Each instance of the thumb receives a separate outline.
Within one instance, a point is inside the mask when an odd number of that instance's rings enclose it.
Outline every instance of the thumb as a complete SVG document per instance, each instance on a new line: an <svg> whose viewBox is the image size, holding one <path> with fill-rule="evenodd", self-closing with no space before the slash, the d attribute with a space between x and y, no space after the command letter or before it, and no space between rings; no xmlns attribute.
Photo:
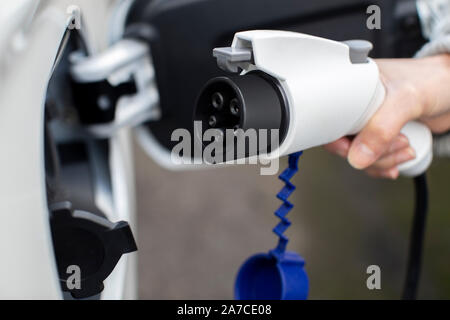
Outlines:
<svg viewBox="0 0 450 320"><path fill-rule="evenodd" d="M397 137L404 125L415 117L409 105L405 105L405 101L401 101L396 99L386 99L383 105L375 114L368 123L353 141L349 151L348 160L352 167L358 169L366 169L379 159L389 148L395 137Z"/></svg>

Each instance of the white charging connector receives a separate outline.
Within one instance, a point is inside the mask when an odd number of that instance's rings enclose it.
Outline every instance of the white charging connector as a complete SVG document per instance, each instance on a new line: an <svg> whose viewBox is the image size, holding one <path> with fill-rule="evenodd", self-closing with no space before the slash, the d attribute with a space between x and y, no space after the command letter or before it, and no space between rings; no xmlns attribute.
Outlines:
<svg viewBox="0 0 450 320"><path fill-rule="evenodd" d="M264 128L269 128L263 124L273 125L275 117L273 112L266 113L271 108L283 108L280 118L282 123L276 118L283 134L279 148L266 155L271 158L290 154L330 143L342 137L358 133L383 103L385 96L385 90L381 81L377 64L368 56L372 48L371 43L363 40L340 42L294 32L264 30L256 30L237 33L231 47L214 49L214 54L220 67L230 72L241 73L237 78L218 79L205 88L204 92L224 86L224 90L234 90L240 106L243 110L240 124L247 124L246 118L251 117ZM410 122L403 128L402 133L407 136L417 158L399 166L401 174L407 176L417 176L425 172L431 163L433 155L431 131L424 124L417 122ZM275 100L267 95L265 99L255 100L255 92L260 92L255 75L271 81L271 87L285 100L272 106L266 106L264 101ZM209 107L201 104L203 100L199 99L198 110L205 110ZM271 122L264 115L269 113ZM231 85L225 88L225 82ZM256 100L261 105L255 106ZM247 76L249 81L243 81ZM267 86L261 81L261 86Z"/></svg>

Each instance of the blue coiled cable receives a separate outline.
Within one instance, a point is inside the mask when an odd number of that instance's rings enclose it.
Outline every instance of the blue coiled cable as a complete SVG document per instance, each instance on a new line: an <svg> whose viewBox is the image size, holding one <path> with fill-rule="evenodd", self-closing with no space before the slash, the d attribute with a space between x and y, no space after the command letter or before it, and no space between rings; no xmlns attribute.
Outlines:
<svg viewBox="0 0 450 320"><path fill-rule="evenodd" d="M299 160L303 153L304 152L299 152L290 155L288 160L289 164L288 168L283 171L279 177L285 184L281 191L277 194L277 198L283 202L281 206L275 211L275 215L281 220L279 224L272 230L279 238L278 244L276 248L271 251L274 256L279 257L284 254L286 250L287 244L289 240L284 234L291 224L290 220L286 217L293 207L292 203L287 200L294 191L295 191L296 187L292 184L291 179L299 170L298 166Z"/></svg>

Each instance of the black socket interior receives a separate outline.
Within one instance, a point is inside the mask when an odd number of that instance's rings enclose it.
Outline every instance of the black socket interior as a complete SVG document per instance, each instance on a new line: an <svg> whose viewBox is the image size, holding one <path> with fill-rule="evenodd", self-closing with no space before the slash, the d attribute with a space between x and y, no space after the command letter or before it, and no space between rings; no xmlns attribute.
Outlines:
<svg viewBox="0 0 450 320"><path fill-rule="evenodd" d="M254 72L242 76L214 78L207 83L198 98L194 117L194 121L202 121L202 131L209 129L220 129L225 135L226 129L242 129L245 131L249 129L268 129L268 134L267 141L270 142L270 130L275 129L279 129L279 145L284 140L288 123L288 115L287 100L281 87L277 80L261 72ZM257 154L270 151L270 143L266 147L261 149L258 142ZM227 150L228 141L224 141L225 152L233 151L235 150ZM247 152L244 156L252 156L253 154Z"/></svg>

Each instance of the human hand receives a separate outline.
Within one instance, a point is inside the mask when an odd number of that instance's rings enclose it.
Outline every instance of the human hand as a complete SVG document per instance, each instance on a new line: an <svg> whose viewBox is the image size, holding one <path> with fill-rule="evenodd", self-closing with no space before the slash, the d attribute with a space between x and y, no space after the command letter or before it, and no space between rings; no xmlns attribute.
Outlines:
<svg viewBox="0 0 450 320"><path fill-rule="evenodd" d="M358 135L353 139L349 137L345 137L325 146L326 150L348 159L349 163L358 170L365 170L370 176L384 178L397 179L399 175L398 165L415 158L415 151L410 147L408 139L399 132L409 121L416 120L422 121L435 133L444 133L450 129L450 55L445 54L432 57L417 59L386 59L376 60L380 70L380 75L386 89L386 97L384 103Z"/></svg>

